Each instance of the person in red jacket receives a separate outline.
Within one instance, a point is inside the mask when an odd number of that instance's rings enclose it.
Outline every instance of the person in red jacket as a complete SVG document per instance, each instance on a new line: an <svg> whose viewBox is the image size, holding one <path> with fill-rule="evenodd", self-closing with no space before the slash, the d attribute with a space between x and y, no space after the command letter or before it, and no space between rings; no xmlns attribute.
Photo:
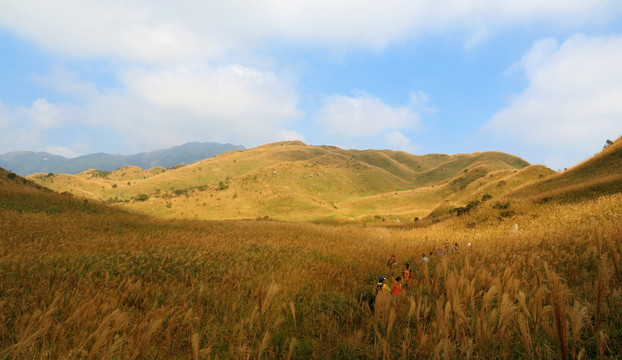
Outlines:
<svg viewBox="0 0 622 360"><path fill-rule="evenodd" d="M401 295L402 291L401 277L399 276L395 278L395 282L393 285L392 291L392 295L398 296Z"/></svg>

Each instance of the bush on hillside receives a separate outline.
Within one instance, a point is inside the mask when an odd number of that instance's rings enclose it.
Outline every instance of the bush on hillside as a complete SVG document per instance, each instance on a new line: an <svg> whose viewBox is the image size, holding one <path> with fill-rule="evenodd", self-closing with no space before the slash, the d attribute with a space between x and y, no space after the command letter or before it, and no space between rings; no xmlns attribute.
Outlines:
<svg viewBox="0 0 622 360"><path fill-rule="evenodd" d="M184 195L189 196L188 191L188 189L176 189L175 191L174 189L174 194L178 196L181 196L182 194L186 194Z"/></svg>
<svg viewBox="0 0 622 360"><path fill-rule="evenodd" d="M450 213L456 213L457 216L461 216L461 215L469 213L470 211L471 210L481 204L482 203L478 200L473 200L466 204L468 205L461 207L457 207L450 210Z"/></svg>
<svg viewBox="0 0 622 360"><path fill-rule="evenodd" d="M505 210L509 208L511 204L508 202L502 203L500 202L496 202L493 206L494 209L503 210Z"/></svg>

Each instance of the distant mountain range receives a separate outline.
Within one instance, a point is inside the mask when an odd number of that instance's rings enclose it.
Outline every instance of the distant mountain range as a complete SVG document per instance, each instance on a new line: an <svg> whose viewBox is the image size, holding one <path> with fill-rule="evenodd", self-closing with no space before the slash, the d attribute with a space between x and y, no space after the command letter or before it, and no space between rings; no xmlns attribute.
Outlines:
<svg viewBox="0 0 622 360"><path fill-rule="evenodd" d="M69 158L44 152L21 151L11 152L0 155L0 167L11 171L21 176L25 176L38 173L71 174L78 174L89 169L95 169L105 171L111 171L128 166L135 166L145 169L160 167L168 168L181 164L186 165L233 150L245 150L242 145L223 144L211 142L191 142L183 145L170 148L130 155L113 155L105 153L95 153L73 158Z"/></svg>

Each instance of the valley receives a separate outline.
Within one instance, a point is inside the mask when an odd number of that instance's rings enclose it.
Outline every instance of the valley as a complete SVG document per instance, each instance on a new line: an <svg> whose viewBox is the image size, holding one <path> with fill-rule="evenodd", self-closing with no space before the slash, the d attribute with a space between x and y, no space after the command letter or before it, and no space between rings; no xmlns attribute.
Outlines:
<svg viewBox="0 0 622 360"><path fill-rule="evenodd" d="M339 359L366 358L497 358L520 359L617 358L622 351L622 271L622 184L619 177L622 142L618 142L576 167L555 175L542 166L531 166L500 154L430 155L406 165L404 154L379 152L357 153L289 143L230 153L175 169L156 168L146 171L131 167L111 172L90 171L73 177L39 175L26 179L0 169L0 357L16 359L45 358L177 358L200 359L228 358ZM404 293L384 301L373 294L380 275L392 284L408 262L414 275ZM208 220L217 213L199 211L212 197L220 197L224 219ZM117 204L100 200L114 191L124 201ZM163 209L149 210L150 201L162 203ZM387 268L387 259L394 254L397 266ZM63 192L48 190L44 184L62 186ZM496 167L479 160L497 158ZM270 214L250 219L235 219L254 214ZM175 197L171 188L188 190ZM274 151L291 145L295 151ZM143 201L135 197L142 192L149 197ZM420 221L405 220L420 215Z"/></svg>
<svg viewBox="0 0 622 360"><path fill-rule="evenodd" d="M251 219L268 217L273 219L297 221L376 222L380 219L402 222L424 217L440 205L462 206L471 200L479 199L485 194L500 196L521 185L552 175L553 171L541 166L531 166L522 159L506 154L492 152L450 155L436 154L417 156L400 152L372 150L363 151L347 150L326 146L309 146L297 141L271 144L247 150L230 152L189 165L172 169L156 168L145 170L135 167L128 167L109 172L92 170L76 175L35 174L27 178L53 190L108 203L164 218L225 219Z"/></svg>

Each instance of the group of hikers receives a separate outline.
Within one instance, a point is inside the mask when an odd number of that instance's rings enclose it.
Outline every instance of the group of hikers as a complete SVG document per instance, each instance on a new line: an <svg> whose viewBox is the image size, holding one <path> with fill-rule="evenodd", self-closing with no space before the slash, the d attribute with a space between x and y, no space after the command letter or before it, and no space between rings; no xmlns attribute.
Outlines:
<svg viewBox="0 0 622 360"><path fill-rule="evenodd" d="M399 276L395 277L392 286L387 285L386 280L387 280L384 276L380 276L376 285L374 295L385 294L389 294L399 296L402 294L403 290L408 288L412 275L412 271L409 263L406 263ZM423 263L428 263L430 259L435 253L442 256L448 254L458 252L460 248L457 242L454 243L453 248L450 244L448 240L445 240L444 247L439 247L435 250L429 252L429 257L425 253L421 253L421 258ZM387 267L391 269L397 267L397 261L394 254L387 260ZM472 246L471 241L467 245L468 249ZM404 284L402 286L402 280Z"/></svg>
<svg viewBox="0 0 622 360"><path fill-rule="evenodd" d="M385 282L386 278L380 275L376 288L375 295L382 293L384 293L398 296L402 294L403 286L401 282L403 278L404 283L404 287L408 288L408 285L411 278L412 273L410 269L410 265L407 263L402 271L402 275L395 277L395 282L393 283L391 289Z"/></svg>

